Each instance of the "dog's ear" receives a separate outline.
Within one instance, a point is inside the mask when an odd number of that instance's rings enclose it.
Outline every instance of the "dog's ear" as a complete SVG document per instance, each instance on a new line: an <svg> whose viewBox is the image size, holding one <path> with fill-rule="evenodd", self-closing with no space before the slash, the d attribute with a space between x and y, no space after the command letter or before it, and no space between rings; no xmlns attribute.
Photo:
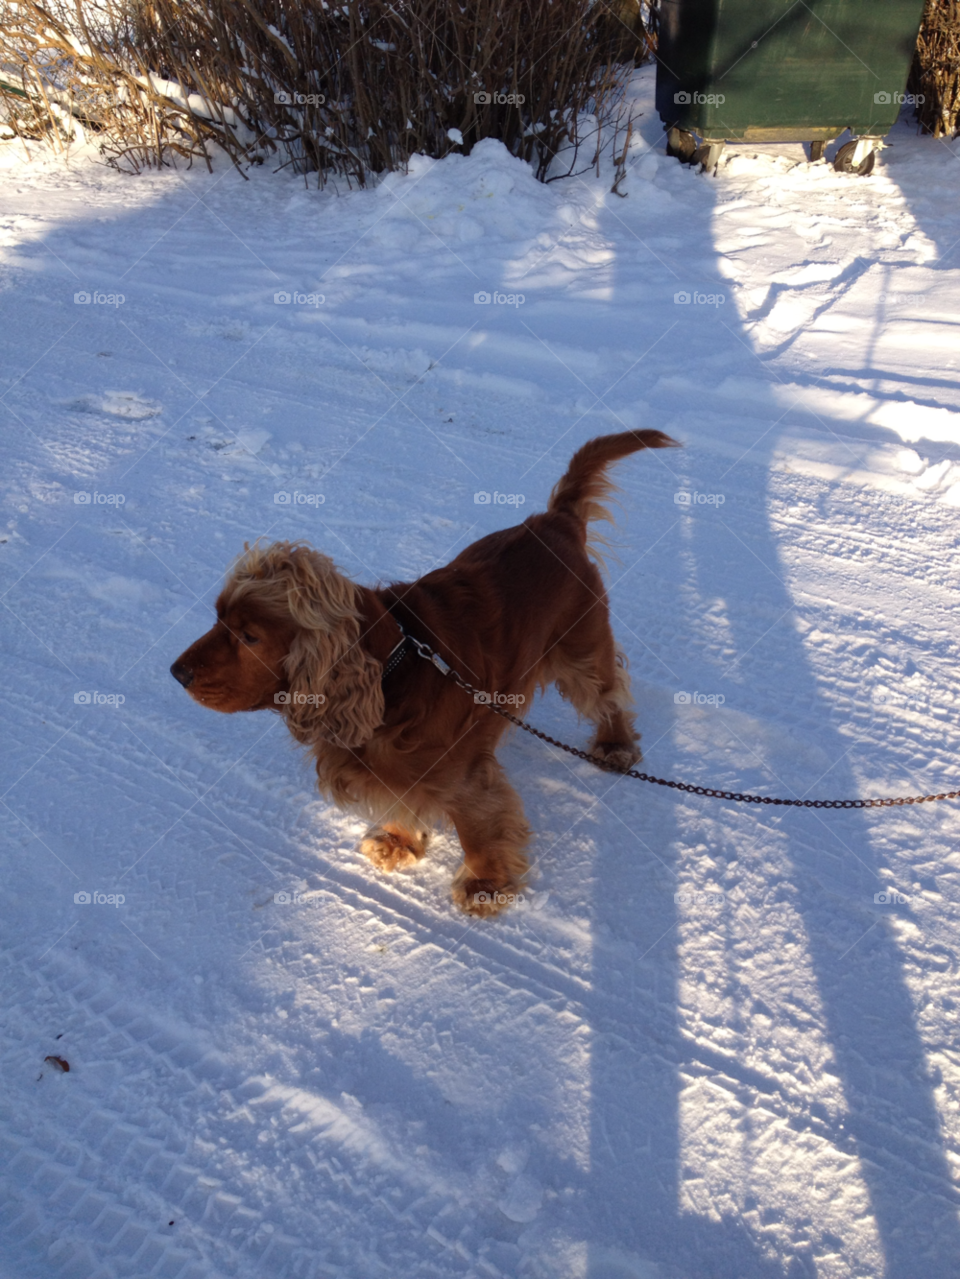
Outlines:
<svg viewBox="0 0 960 1279"><path fill-rule="evenodd" d="M352 749L368 741L383 720L382 665L362 646L358 588L337 571L331 560L318 552L297 550L288 562L292 579L287 599L289 610L299 628L285 660L290 695L284 709L289 728L298 740L309 745L321 740Z"/></svg>
<svg viewBox="0 0 960 1279"><path fill-rule="evenodd" d="M286 659L290 698L284 708L288 725L296 738L304 744L315 744L319 739L347 748L354 748L368 741L383 720L384 700L381 687L382 667L362 646L359 640L359 624L342 623L336 632L328 634L318 630L302 629L296 635Z"/></svg>

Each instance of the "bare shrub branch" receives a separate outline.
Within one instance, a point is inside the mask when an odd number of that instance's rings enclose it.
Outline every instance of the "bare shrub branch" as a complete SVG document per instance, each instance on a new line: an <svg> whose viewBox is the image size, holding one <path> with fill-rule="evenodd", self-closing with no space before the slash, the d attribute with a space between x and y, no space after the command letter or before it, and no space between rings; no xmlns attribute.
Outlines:
<svg viewBox="0 0 960 1279"><path fill-rule="evenodd" d="M414 153L440 157L457 148L466 154L483 138L497 138L546 181L562 152L571 171L586 140L599 149L603 129L619 116L627 65L648 52L638 0L474 0L344 0L126 0L0 0L0 97L8 123L24 137L46 137L59 146L72 136L95 134L107 159L124 166L162 165L177 157L209 157L209 145L218 144L235 162L268 157L324 181L333 173L363 186L373 174L405 167Z"/></svg>
<svg viewBox="0 0 960 1279"><path fill-rule="evenodd" d="M922 131L937 137L954 135L960 131L960 0L927 0L908 86L910 92L923 97L915 109Z"/></svg>

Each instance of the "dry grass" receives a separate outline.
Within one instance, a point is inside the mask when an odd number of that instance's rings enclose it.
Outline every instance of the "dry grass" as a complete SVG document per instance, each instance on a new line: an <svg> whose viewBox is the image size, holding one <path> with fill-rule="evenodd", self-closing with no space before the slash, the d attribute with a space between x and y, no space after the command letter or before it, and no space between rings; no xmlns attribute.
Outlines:
<svg viewBox="0 0 960 1279"><path fill-rule="evenodd" d="M960 130L960 0L927 0L908 87L911 93L922 95L924 100L917 106L916 113L923 131L936 137L956 135Z"/></svg>
<svg viewBox="0 0 960 1279"><path fill-rule="evenodd" d="M621 88L630 64L647 49L637 0L476 0L463 7L455 0L348 0L338 8L319 0L80 0L54 5L32 0L0 0L0 93L9 125L24 136L49 138L59 145L76 131L96 135L105 157L122 168L165 164L175 157L207 156L215 142L236 161L269 159L320 177L338 174L363 186L372 174L403 167L416 152L439 158L454 149L468 152L480 138L497 138L547 180L598 158L606 127L620 124Z"/></svg>
<svg viewBox="0 0 960 1279"><path fill-rule="evenodd" d="M109 160L134 168L168 162L174 155L191 159L207 154L208 145L218 139L222 123L204 118L156 88L149 63L139 51L129 10L109 0L103 4L41 4L34 0L0 1L0 111L7 127L23 138L47 140L54 148L63 149L69 141L96 137Z"/></svg>

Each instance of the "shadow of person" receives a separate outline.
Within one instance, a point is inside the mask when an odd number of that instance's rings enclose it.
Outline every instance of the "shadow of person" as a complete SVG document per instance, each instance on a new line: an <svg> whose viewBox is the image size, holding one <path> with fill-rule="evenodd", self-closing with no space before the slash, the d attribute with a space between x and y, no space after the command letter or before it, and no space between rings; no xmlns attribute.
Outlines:
<svg viewBox="0 0 960 1279"><path fill-rule="evenodd" d="M714 1279L815 1275L822 1254L888 1279L956 1276L960 1247L957 1205L929 1068L900 938L910 908L875 902L889 867L953 819L924 807L898 822L885 810L866 812L755 809L664 792L631 780L596 784L616 818L595 849L590 1017L592 1118L587 1275L592 1279L678 1275ZM620 385L622 399L643 395L645 420L689 443L674 476L652 470L630 488L618 534L628 569L612 588L615 632L631 657L648 772L707 785L786 796L854 798L867 793L857 771L893 780L893 794L950 789L935 758L919 782L904 770L902 733L884 734L855 684L858 660L839 645L828 660L815 660L803 633L871 628L840 588L802 593L793 582L792 538L824 522L824 507L858 501L827 479L798 478L771 463L780 430L743 460L754 439L802 422L784 411L769 377L769 401L744 417L705 394L716 370L758 381L758 366L749 337L730 306L720 318L685 305L660 357L660 381L647 369ZM695 248L709 244L716 184L692 174L689 200L662 212L663 234L648 241L653 196L643 194L636 211L617 210L651 254L616 263L609 337L617 331L618 299L676 289L723 284L719 263ZM636 309L630 336L639 353L663 338L664 310ZM723 892L723 905L712 915L689 915L676 896L695 873L694 889ZM692 685L726 694L726 707L677 707L663 690ZM726 505L675 509L677 489L726 492ZM790 533L772 514L773 500L802 506ZM821 570L853 549L819 549ZM682 221L683 246L669 240Z"/></svg>

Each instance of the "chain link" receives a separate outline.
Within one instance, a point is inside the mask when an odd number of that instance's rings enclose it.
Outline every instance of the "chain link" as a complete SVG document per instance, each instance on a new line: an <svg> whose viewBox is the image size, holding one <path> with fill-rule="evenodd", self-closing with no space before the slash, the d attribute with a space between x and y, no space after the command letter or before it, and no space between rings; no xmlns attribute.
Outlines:
<svg viewBox="0 0 960 1279"><path fill-rule="evenodd" d="M734 802L821 809L857 809L900 806L960 798L960 790L932 795L849 800L825 800L787 799L721 790L657 777L632 769L624 771L589 753L559 741L526 723L522 719L495 705L487 693L474 687L465 680L436 653L416 638L408 636L420 656L429 661L446 677L450 678L478 702L531 735L603 770L686 793Z"/></svg>

